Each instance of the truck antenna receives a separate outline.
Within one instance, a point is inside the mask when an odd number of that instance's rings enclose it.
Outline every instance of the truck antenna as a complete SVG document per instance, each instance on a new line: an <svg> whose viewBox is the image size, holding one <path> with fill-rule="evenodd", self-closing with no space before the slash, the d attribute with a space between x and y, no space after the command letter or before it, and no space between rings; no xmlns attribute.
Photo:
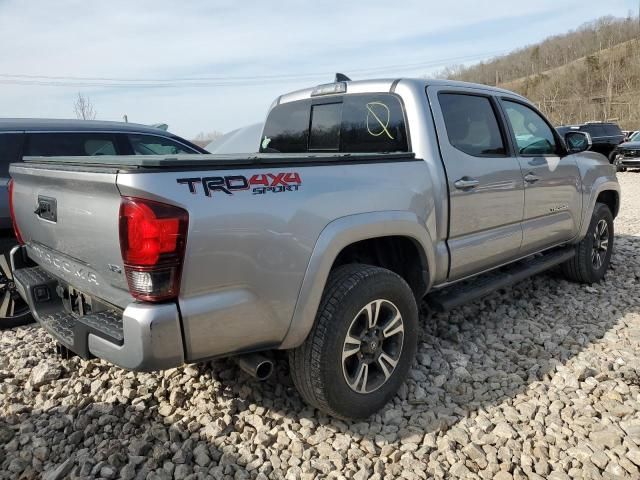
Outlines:
<svg viewBox="0 0 640 480"><path fill-rule="evenodd" d="M351 79L347 76L344 74L340 73L336 73L335 77L335 81L336 83L338 82L351 81Z"/></svg>

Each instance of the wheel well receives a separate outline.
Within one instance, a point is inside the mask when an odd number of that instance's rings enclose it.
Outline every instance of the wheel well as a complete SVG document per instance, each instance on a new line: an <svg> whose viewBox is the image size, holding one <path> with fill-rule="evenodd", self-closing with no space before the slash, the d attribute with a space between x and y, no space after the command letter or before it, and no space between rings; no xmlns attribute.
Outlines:
<svg viewBox="0 0 640 480"><path fill-rule="evenodd" d="M607 205L611 211L614 218L617 216L619 209L619 202L618 193L612 190L608 190L600 193L595 201L598 202L603 203Z"/></svg>
<svg viewBox="0 0 640 480"><path fill-rule="evenodd" d="M408 283L418 300L423 297L427 289L427 277L428 265L422 248L412 238L400 236L388 236L362 240L346 246L339 254L334 262L332 269L345 264L354 263L360 263L378 266L392 271L399 275Z"/></svg>

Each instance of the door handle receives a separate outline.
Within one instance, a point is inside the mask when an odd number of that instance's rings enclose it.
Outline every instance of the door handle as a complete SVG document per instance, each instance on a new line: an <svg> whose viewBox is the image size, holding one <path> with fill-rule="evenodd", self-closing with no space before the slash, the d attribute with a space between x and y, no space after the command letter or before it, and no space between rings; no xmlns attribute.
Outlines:
<svg viewBox="0 0 640 480"><path fill-rule="evenodd" d="M454 182L454 186L458 189L462 189L461 190L473 188L479 185L479 181L477 179L468 177L465 176L458 180Z"/></svg>
<svg viewBox="0 0 640 480"><path fill-rule="evenodd" d="M532 173L528 173L528 174L524 176L524 179L527 183L532 184L540 180L540 177L537 176Z"/></svg>

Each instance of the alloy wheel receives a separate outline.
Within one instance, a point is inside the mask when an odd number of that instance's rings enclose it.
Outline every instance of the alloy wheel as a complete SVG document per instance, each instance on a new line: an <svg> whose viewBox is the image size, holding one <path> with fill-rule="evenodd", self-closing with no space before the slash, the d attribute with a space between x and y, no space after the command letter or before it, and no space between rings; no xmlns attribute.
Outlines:
<svg viewBox="0 0 640 480"><path fill-rule="evenodd" d="M594 239L592 253L592 265L597 270L601 268L606 257L609 246L609 230L607 222L605 219L600 219L597 224L593 235Z"/></svg>
<svg viewBox="0 0 640 480"><path fill-rule="evenodd" d="M361 309L352 321L347 332L342 351L342 364L344 378L351 389L358 393L365 394L370 393L378 389L387 382L393 373L400 359L404 337L404 325L402 316L398 308L392 302L382 299L377 299L369 303Z"/></svg>
<svg viewBox="0 0 640 480"><path fill-rule="evenodd" d="M30 312L28 306L21 297L17 291L12 273L5 254L0 254L0 319L8 319L15 318L27 315Z"/></svg>

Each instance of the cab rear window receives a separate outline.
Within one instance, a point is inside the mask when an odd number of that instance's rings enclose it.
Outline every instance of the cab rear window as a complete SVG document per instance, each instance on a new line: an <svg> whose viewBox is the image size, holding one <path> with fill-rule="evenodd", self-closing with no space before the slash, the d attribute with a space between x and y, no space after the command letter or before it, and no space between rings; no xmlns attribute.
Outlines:
<svg viewBox="0 0 640 480"><path fill-rule="evenodd" d="M403 107L397 96L390 94L353 94L328 98L302 100L278 105L271 110L265 124L260 147L260 152L287 153L326 152L366 153L405 152L409 150Z"/></svg>

